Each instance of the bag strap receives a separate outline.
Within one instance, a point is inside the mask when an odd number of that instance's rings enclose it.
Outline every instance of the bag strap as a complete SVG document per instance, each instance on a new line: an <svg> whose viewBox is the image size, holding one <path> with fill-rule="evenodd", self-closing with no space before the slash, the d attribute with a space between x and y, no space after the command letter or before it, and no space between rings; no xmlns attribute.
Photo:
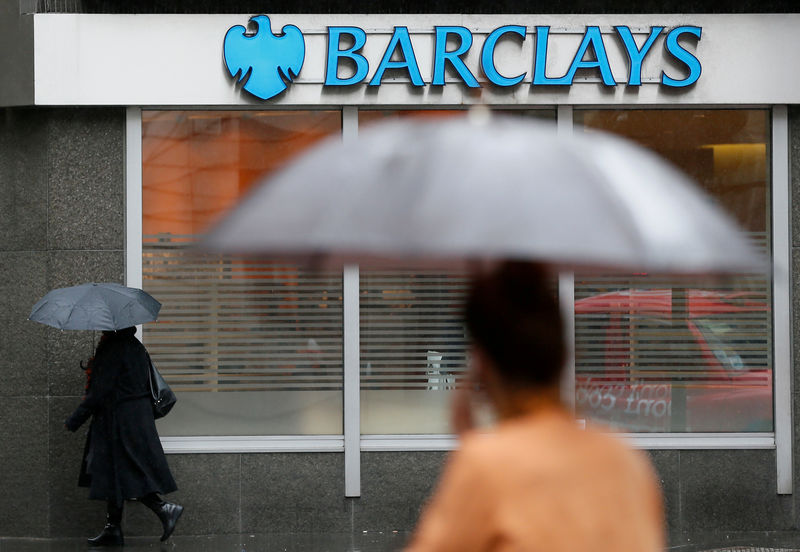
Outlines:
<svg viewBox="0 0 800 552"><path fill-rule="evenodd" d="M154 365L148 351L145 348L145 351L148 361L147 373L148 383L150 391L150 396L154 401L158 398L154 388L153 377L153 372L155 369Z"/></svg>

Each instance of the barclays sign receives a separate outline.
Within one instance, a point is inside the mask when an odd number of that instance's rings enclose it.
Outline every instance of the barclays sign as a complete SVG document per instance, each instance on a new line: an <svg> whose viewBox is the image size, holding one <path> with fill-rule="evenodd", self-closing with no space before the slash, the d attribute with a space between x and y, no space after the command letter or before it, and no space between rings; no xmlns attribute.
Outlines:
<svg viewBox="0 0 800 552"><path fill-rule="evenodd" d="M611 34L602 34L599 26L586 26L565 73L556 76L548 69L551 26L504 25L491 30L484 39L477 62L471 69L466 60L474 42L473 31L461 26L434 26L433 31L433 51L428 81L424 79L411 33L407 26L395 26L377 65L372 69L364 50L370 37L362 28L354 26L327 26L324 83L328 87L349 87L366 83L368 87L379 87L388 72L403 74L413 87L444 86L446 69L466 88L496 87L500 89L513 87L527 81L532 87L571 87L578 72L595 74L606 87L642 85L642 63L653 54L655 42L663 37L663 55L671 66L660 69L659 84L669 88L686 88L697 82L702 72L701 63L693 51L702 37L702 27L685 25L668 29L664 26L650 26L645 39L637 41L629 26L614 26ZM242 25L233 26L226 32L223 47L225 65L229 74L246 92L265 100L281 94L300 75L306 55L305 38L299 28L293 25L284 26L280 35L273 34L269 17L260 15L249 19L254 31L250 32ZM513 74L507 74L497 67L496 52L499 43L511 41L522 44L530 34L535 35L533 59L527 64L532 70ZM613 39L626 57L627 78L620 82L614 77L607 43Z"/></svg>
<svg viewBox="0 0 800 552"><path fill-rule="evenodd" d="M243 89L256 97L268 99L284 91L289 83L297 76L302 68L305 56L305 44L302 32L294 25L284 26L282 36L278 37L272 33L269 17L262 15L251 18L251 22L255 23L257 30L255 34L248 34L246 28L240 25L234 26L227 31L224 41L224 58L229 74L243 84Z"/></svg>

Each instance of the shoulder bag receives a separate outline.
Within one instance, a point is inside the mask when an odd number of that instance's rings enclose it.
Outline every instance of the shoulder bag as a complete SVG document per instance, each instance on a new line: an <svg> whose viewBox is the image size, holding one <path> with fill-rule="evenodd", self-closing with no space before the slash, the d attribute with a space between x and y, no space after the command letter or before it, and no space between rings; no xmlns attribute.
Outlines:
<svg viewBox="0 0 800 552"><path fill-rule="evenodd" d="M167 415L177 401L176 396L156 368L148 353L147 355L149 364L149 382L154 419L158 419Z"/></svg>

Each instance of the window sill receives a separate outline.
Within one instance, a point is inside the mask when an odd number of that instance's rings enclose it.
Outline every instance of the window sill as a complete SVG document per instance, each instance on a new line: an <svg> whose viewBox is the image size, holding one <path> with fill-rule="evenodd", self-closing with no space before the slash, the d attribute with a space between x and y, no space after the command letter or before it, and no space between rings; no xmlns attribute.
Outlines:
<svg viewBox="0 0 800 552"><path fill-rule="evenodd" d="M218 436L162 437L161 442L166 454L230 453L334 452L344 452L344 438L340 435L326 435L296 436ZM641 434L623 433L618 435L626 440L635 448L649 450L709 450L740 449L776 449L774 433L661 433ZM453 435L363 435L360 440L360 451L365 452L438 451L450 451L458 448L458 439Z"/></svg>

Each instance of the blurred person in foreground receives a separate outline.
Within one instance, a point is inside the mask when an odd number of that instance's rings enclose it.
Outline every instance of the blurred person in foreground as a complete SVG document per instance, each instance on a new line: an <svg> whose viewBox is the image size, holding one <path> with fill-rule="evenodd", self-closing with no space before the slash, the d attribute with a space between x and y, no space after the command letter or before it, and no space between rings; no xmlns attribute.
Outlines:
<svg viewBox="0 0 800 552"><path fill-rule="evenodd" d="M407 551L568 551L661 552L665 547L662 498L655 475L645 455L628 447L620 438L581 427L560 400L559 383L566 358L562 321L555 295L546 285L546 271L538 264L512 261L502 264L495 272L477 277L465 307L466 324L473 340L469 384L456 392L452 409L452 423L462 442L447 462L437 490L425 510ZM499 421L493 429L484 432L474 429L472 406L480 398L487 399Z"/></svg>

